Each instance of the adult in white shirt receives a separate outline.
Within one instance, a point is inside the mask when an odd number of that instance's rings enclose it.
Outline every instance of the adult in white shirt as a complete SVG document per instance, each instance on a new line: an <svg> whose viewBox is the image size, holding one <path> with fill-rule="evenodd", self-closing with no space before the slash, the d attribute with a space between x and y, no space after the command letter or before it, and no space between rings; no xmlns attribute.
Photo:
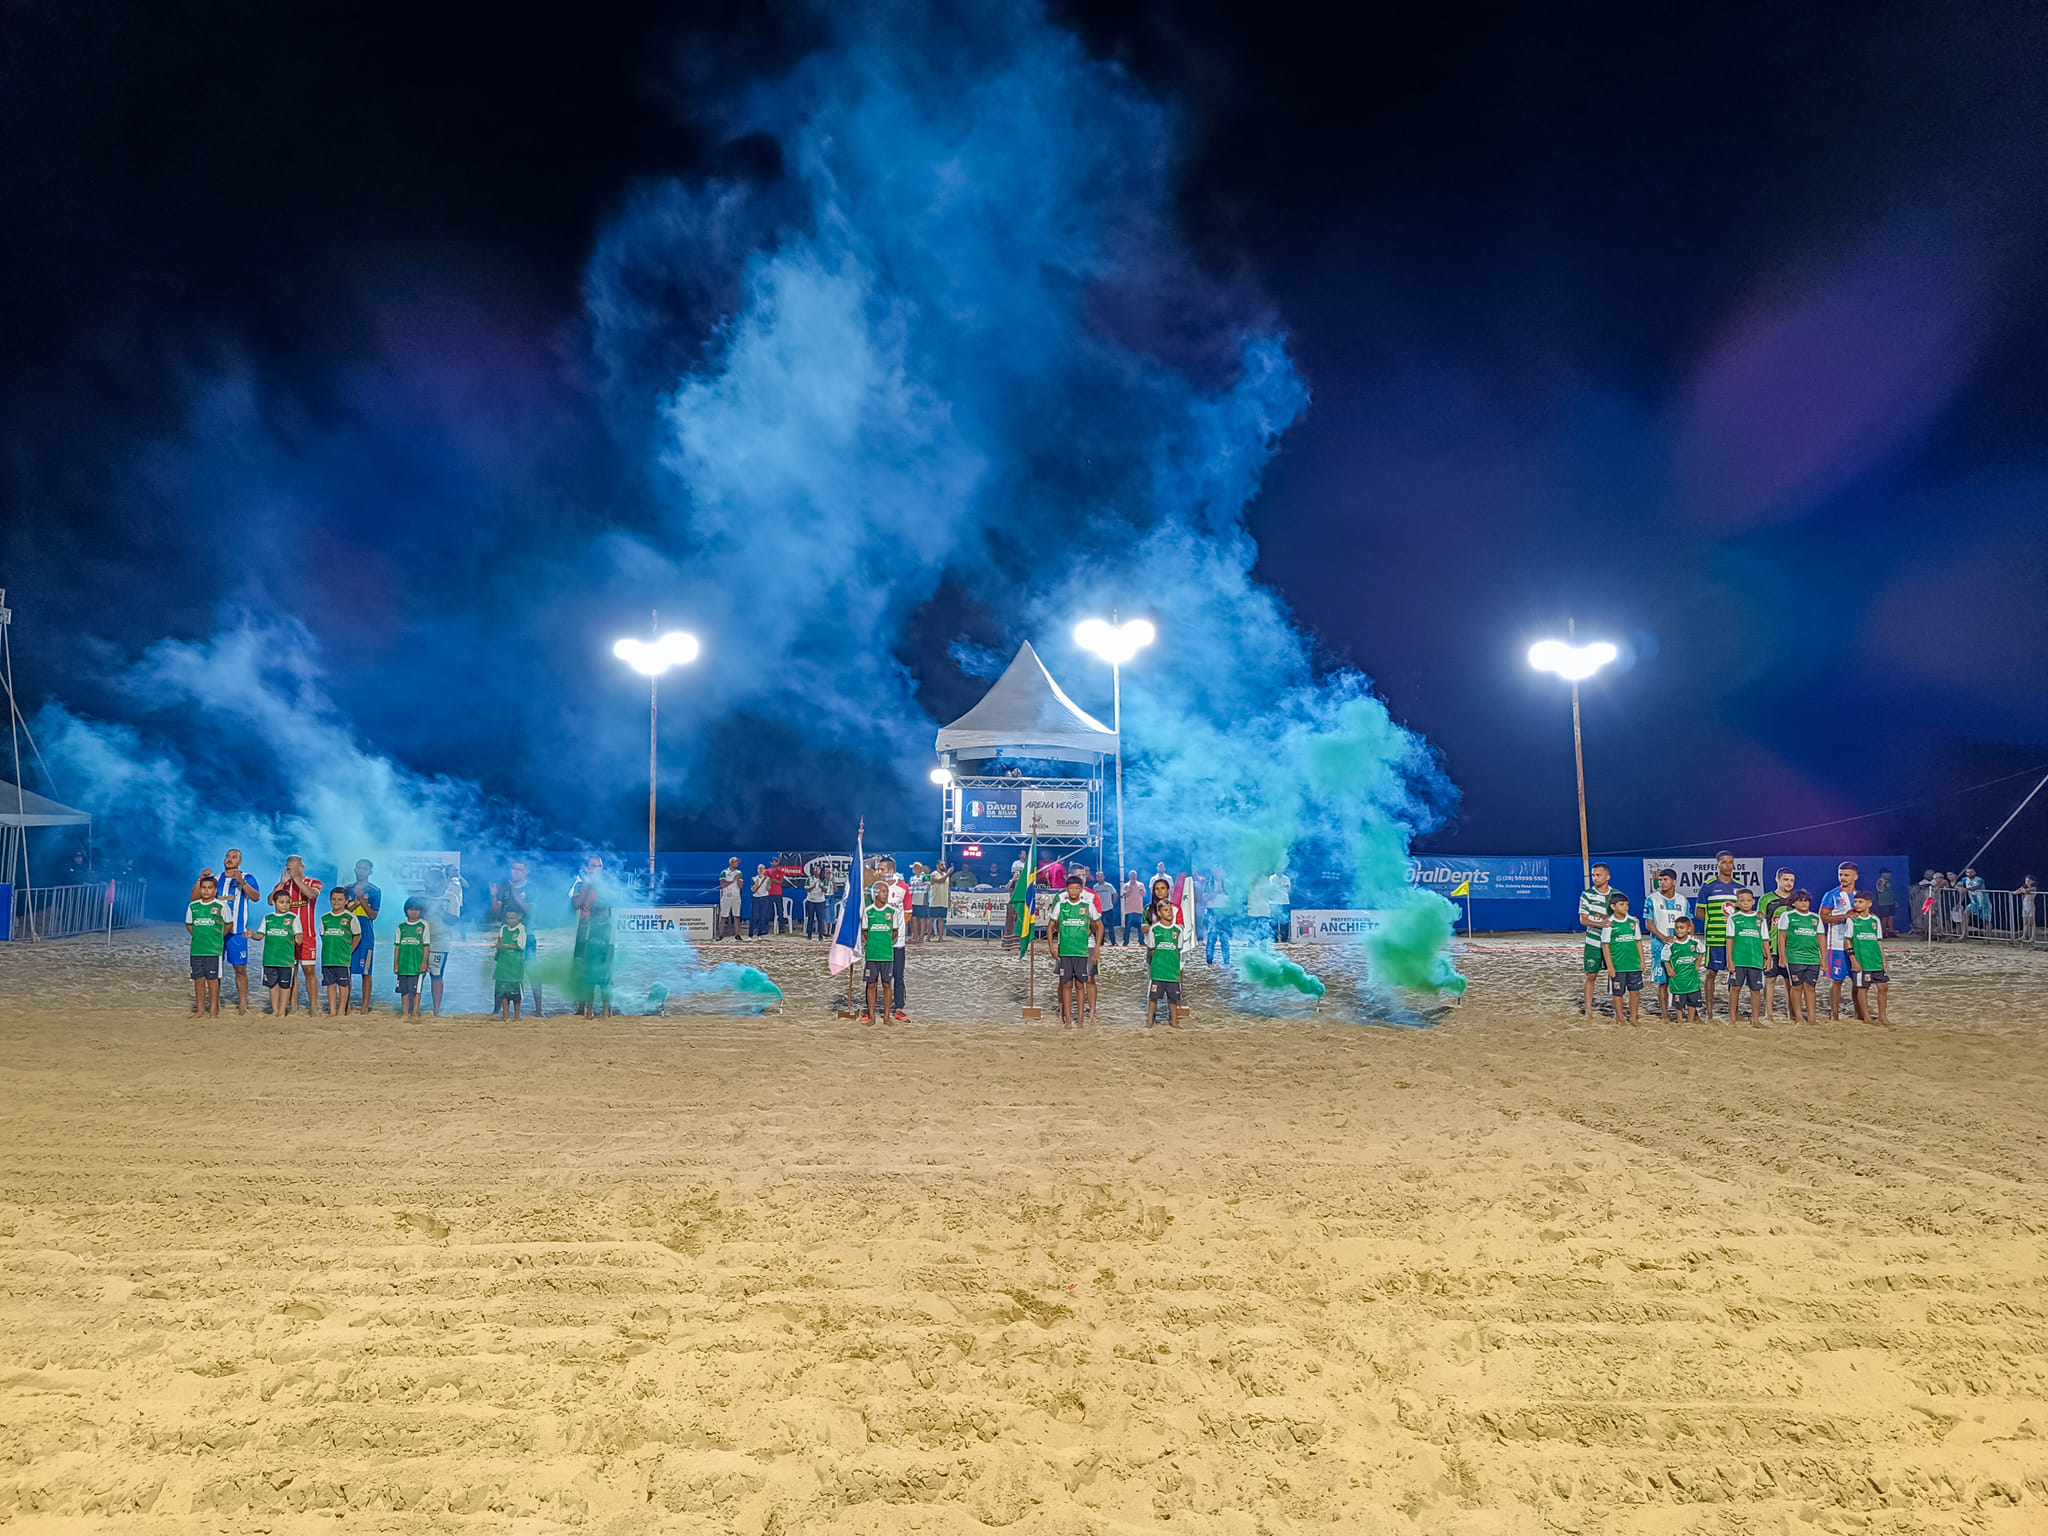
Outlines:
<svg viewBox="0 0 2048 1536"><path fill-rule="evenodd" d="M1675 924L1678 918L1690 916L1688 898L1676 891L1676 870L1668 868L1658 871L1655 879L1655 888L1646 898L1644 926L1651 939L1651 979L1657 990L1660 1016L1669 1019L1669 980L1665 965L1666 946L1675 939ZM1731 988L1731 1011L1734 1006Z"/></svg>
<svg viewBox="0 0 2048 1536"><path fill-rule="evenodd" d="M1248 886L1247 909L1248 930L1253 940L1271 935L1271 880L1269 875L1260 875L1253 878Z"/></svg>
<svg viewBox="0 0 2048 1536"><path fill-rule="evenodd" d="M1818 907L1826 937L1828 974L1830 978L1830 1015L1839 1021L1842 986L1850 971L1848 948L1848 920L1853 914L1853 900L1858 880L1858 867L1852 862L1843 862L1838 869L1838 887L1830 890L1822 898ZM1852 1002L1858 1017L1863 1017L1862 995L1852 990Z"/></svg>

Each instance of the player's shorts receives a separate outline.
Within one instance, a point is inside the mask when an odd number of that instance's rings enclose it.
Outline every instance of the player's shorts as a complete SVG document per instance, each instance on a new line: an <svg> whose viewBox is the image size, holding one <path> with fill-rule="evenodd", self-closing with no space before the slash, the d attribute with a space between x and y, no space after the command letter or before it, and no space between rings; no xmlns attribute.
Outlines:
<svg viewBox="0 0 2048 1536"><path fill-rule="evenodd" d="M1725 939L1719 943L1709 939L1708 971L1716 973L1728 970L1726 943Z"/></svg>
<svg viewBox="0 0 2048 1536"><path fill-rule="evenodd" d="M1598 946L1589 945L1584 947L1583 966L1586 975L1598 975L1606 968L1602 951Z"/></svg>
<svg viewBox="0 0 2048 1536"><path fill-rule="evenodd" d="M212 956L190 955L191 978L195 980L208 979L219 979L221 972L221 956Z"/></svg>
<svg viewBox="0 0 2048 1536"><path fill-rule="evenodd" d="M1061 983L1076 982L1085 984L1091 977L1091 962L1088 956L1063 956L1057 957L1057 980Z"/></svg>
<svg viewBox="0 0 2048 1536"><path fill-rule="evenodd" d="M494 1004L517 1003L522 999L523 981L521 985L508 988L494 984Z"/></svg>
<svg viewBox="0 0 2048 1536"><path fill-rule="evenodd" d="M894 961L869 960L865 962L864 978L867 985L876 985L893 984L894 976Z"/></svg>
<svg viewBox="0 0 2048 1536"><path fill-rule="evenodd" d="M228 965L239 968L248 965L248 940L246 934L237 933L227 936L224 946L224 957Z"/></svg>
<svg viewBox="0 0 2048 1536"><path fill-rule="evenodd" d="M1853 973L1853 985L1856 990L1863 990L1874 983L1880 984L1887 983L1889 979L1887 970L1879 969L1878 970L1858 972Z"/></svg>
<svg viewBox="0 0 2048 1536"><path fill-rule="evenodd" d="M351 975L367 974L374 955L374 944L366 941L352 951L349 967Z"/></svg>
<svg viewBox="0 0 2048 1536"><path fill-rule="evenodd" d="M1817 985L1821 969L1818 964L1798 964L1794 963L1787 966L1789 985L1810 988Z"/></svg>
<svg viewBox="0 0 2048 1536"><path fill-rule="evenodd" d="M317 964L319 955L319 941L317 934L309 935L301 934L297 940L297 962L303 965Z"/></svg>
<svg viewBox="0 0 2048 1536"><path fill-rule="evenodd" d="M1767 973L1762 968L1742 966L1736 966L1731 969L1731 987L1735 990L1747 989L1754 991L1765 991L1764 977Z"/></svg>
<svg viewBox="0 0 2048 1536"><path fill-rule="evenodd" d="M1633 991L1641 991L1643 986L1643 973L1639 970L1633 971L1617 971L1612 973L1611 988L1615 995Z"/></svg>
<svg viewBox="0 0 2048 1536"><path fill-rule="evenodd" d="M1702 990L1686 993L1673 993L1671 999L1672 1006L1676 1009L1704 1011L1704 995Z"/></svg>
<svg viewBox="0 0 2048 1536"><path fill-rule="evenodd" d="M402 996L411 996L417 994L419 990L421 978L418 974L407 975L401 974L395 977L397 993Z"/></svg>
<svg viewBox="0 0 2048 1536"><path fill-rule="evenodd" d="M928 904L913 904L911 911L913 918L921 920L928 920L934 916L934 909Z"/></svg>
<svg viewBox="0 0 2048 1536"><path fill-rule="evenodd" d="M292 988L296 985L297 967L291 963L284 965L267 965L263 966L264 983L267 988Z"/></svg>
<svg viewBox="0 0 2048 1536"><path fill-rule="evenodd" d="M442 978L449 952L443 949L429 951L424 974L435 979Z"/></svg>
<svg viewBox="0 0 2048 1536"><path fill-rule="evenodd" d="M1827 973L1831 980L1840 981L1848 978L1851 970L1848 951L1844 948L1827 952Z"/></svg>
<svg viewBox="0 0 2048 1536"><path fill-rule="evenodd" d="M1668 979L1664 965L1666 946L1664 942L1652 939L1650 943L1651 955L1651 963L1648 974L1651 984L1659 986L1667 985Z"/></svg>
<svg viewBox="0 0 2048 1536"><path fill-rule="evenodd" d="M320 982L321 986L349 986L351 972L348 965L331 966L323 965L319 967Z"/></svg>
<svg viewBox="0 0 2048 1536"><path fill-rule="evenodd" d="M1168 1002L1170 1006L1180 1006L1182 998L1182 984L1178 981L1154 980L1150 982L1150 999L1155 1002L1162 999Z"/></svg>
<svg viewBox="0 0 2048 1536"><path fill-rule="evenodd" d="M1096 980L1099 975L1099 960L1091 955L1088 968L1088 978L1091 982Z"/></svg>
<svg viewBox="0 0 2048 1536"><path fill-rule="evenodd" d="M1766 978L1787 976L1787 971L1785 965L1773 958L1763 969L1762 973Z"/></svg>

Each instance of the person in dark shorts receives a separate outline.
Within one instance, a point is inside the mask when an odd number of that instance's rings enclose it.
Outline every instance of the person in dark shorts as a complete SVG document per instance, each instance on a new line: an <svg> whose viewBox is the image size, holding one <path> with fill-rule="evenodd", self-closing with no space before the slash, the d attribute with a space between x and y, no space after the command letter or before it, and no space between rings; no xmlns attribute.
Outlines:
<svg viewBox="0 0 2048 1536"><path fill-rule="evenodd" d="M1579 906L1579 919L1583 930L1584 948L1583 958L1584 990L1581 1013L1590 1016L1594 1009L1597 980L1606 966L1599 936L1611 917L1610 901L1613 896L1610 867L1605 863L1594 863L1590 868L1590 885L1582 890Z"/></svg>
<svg viewBox="0 0 2048 1536"><path fill-rule="evenodd" d="M319 926L319 951L320 981L326 997L328 1012L337 1015L350 1013L352 1001L351 957L360 939L360 920L350 908L351 895L347 887L338 886L330 891L330 911L321 914Z"/></svg>
<svg viewBox="0 0 2048 1536"><path fill-rule="evenodd" d="M1689 915L1672 918L1672 937L1664 946L1664 971L1669 992L1666 1017L1671 1017L1672 1013L1695 1020L1701 1018L1704 1006L1701 975L1707 961L1707 946L1693 931L1693 922Z"/></svg>
<svg viewBox="0 0 2048 1536"><path fill-rule="evenodd" d="M907 920L893 900L890 882L877 879L869 889L869 899L862 916L863 948L866 1006L859 1022L872 1023L875 1017L878 991L882 1017L885 1021L891 1016L892 992L897 952L906 939Z"/></svg>
<svg viewBox="0 0 2048 1536"><path fill-rule="evenodd" d="M1738 891L1735 909L1728 913L1728 972L1730 979L1730 1023L1737 1018L1739 994L1746 989L1750 994L1750 1016L1753 1027L1762 1027L1761 1011L1767 1014L1765 957L1770 953L1771 940L1764 916L1757 908L1754 892L1746 886Z"/></svg>
<svg viewBox="0 0 2048 1536"><path fill-rule="evenodd" d="M271 1010L274 1016L286 1016L294 1011L298 984L297 966L300 934L300 923L290 891L282 884L271 893L272 911L266 915L258 931L264 982L270 994Z"/></svg>
<svg viewBox="0 0 2048 1536"><path fill-rule="evenodd" d="M425 919L423 902L415 896L404 903L402 919L395 932L393 944L395 983L402 1015L417 1016L419 1012L421 979L427 968L430 945L429 926Z"/></svg>
<svg viewBox="0 0 2048 1536"><path fill-rule="evenodd" d="M1068 1023L1070 1004L1074 1025L1081 1025L1102 928L1080 872L1068 874L1064 895L1054 904L1051 919L1055 940L1061 1025Z"/></svg>
<svg viewBox="0 0 2048 1536"><path fill-rule="evenodd" d="M189 903L185 925L189 936L191 978L194 986L195 1013L203 1017L217 1017L219 1012L222 956L231 923L228 904L220 899L216 879L210 873L202 876L197 885L197 898Z"/></svg>
<svg viewBox="0 0 2048 1536"><path fill-rule="evenodd" d="M1709 949L1709 964L1705 979L1706 1016L1711 1020L1714 1010L1717 977L1727 966L1726 914L1732 909L1740 885L1734 854L1725 850L1717 854L1717 878L1702 883L1696 892L1694 910L1697 926Z"/></svg>
<svg viewBox="0 0 2048 1536"><path fill-rule="evenodd" d="M1147 1028L1154 1027L1158 1007L1162 1001L1167 1004L1170 1026L1181 1028L1182 998L1181 972L1186 927L1170 901L1162 894L1142 916L1142 940L1147 953L1148 969L1148 1001Z"/></svg>
<svg viewBox="0 0 2048 1536"><path fill-rule="evenodd" d="M1629 898L1617 890L1609 896L1610 917L1608 923L1600 932L1602 962L1612 976L1611 987L1617 1021L1637 1025L1642 994L1645 944L1640 924L1629 916Z"/></svg>
<svg viewBox="0 0 2048 1536"><path fill-rule="evenodd" d="M1780 910L1776 920L1776 945L1781 964L1787 971L1788 991L1795 1022L1815 1023L1817 985L1821 969L1823 936L1820 916L1811 911L1811 894L1802 888L1792 892L1792 906Z"/></svg>
<svg viewBox="0 0 2048 1536"><path fill-rule="evenodd" d="M1776 873L1774 891L1764 898L1761 908L1764 930L1765 968L1765 1016L1769 1017L1773 1010L1773 993L1781 983L1787 992L1787 1018L1794 1017L1790 995L1790 980L1778 956L1776 947L1777 919L1781 912L1791 909L1796 877L1789 868L1781 868Z"/></svg>
<svg viewBox="0 0 2048 1536"><path fill-rule="evenodd" d="M1868 1021L1888 1026L1888 980L1883 945L1886 926L1884 918L1875 913L1873 893L1859 889L1853 896L1853 913L1846 923L1848 951L1852 968L1853 986L1859 1014Z"/></svg>

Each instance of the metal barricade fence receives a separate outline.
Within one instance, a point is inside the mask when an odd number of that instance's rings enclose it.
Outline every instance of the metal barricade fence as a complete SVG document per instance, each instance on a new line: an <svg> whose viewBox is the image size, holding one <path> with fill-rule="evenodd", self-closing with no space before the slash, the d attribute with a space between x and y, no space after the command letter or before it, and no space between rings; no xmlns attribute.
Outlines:
<svg viewBox="0 0 2048 1536"><path fill-rule="evenodd" d="M2008 943L2031 947L2048 946L2048 907L2044 907L2044 894L2041 890L1973 891L1959 887L1944 887L1934 891L1932 905L1918 915L1914 928L1915 936L1928 940L1971 940Z"/></svg>
<svg viewBox="0 0 2048 1536"><path fill-rule="evenodd" d="M15 889L11 931L16 940L51 939L129 928L142 921L147 881L133 880L49 887L25 887Z"/></svg>

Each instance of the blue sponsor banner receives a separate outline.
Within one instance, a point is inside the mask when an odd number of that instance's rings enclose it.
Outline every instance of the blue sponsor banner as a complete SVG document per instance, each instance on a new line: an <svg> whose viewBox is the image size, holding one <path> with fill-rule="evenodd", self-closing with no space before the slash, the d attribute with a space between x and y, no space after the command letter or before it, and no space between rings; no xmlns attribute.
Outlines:
<svg viewBox="0 0 2048 1536"><path fill-rule="evenodd" d="M1475 900L1548 900L1550 896L1550 860L1546 857L1498 857L1426 856L1409 859L1408 882L1448 897L1461 883L1470 882L1470 897Z"/></svg>
<svg viewBox="0 0 2048 1536"><path fill-rule="evenodd" d="M961 832L971 832L1018 834L1021 824L1021 789L976 789L963 792L959 808Z"/></svg>

